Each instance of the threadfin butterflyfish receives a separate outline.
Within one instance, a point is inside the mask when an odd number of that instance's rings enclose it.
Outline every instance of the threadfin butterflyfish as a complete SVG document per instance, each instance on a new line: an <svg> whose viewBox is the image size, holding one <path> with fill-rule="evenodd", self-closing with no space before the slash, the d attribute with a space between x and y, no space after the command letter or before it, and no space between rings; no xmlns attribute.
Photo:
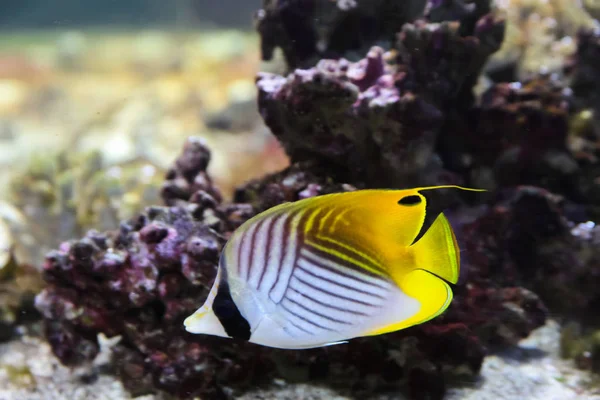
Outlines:
<svg viewBox="0 0 600 400"><path fill-rule="evenodd" d="M445 311L454 296L450 286L458 281L460 264L459 248L451 226L443 213L444 206L439 195L442 189L479 191L455 186L437 186L402 190L363 190L319 196L280 205L267 210L248 220L231 235L222 252L215 281L203 306L184 321L187 332L235 338L270 347L290 349L311 348L343 343L352 338L382 334L399 330L428 321Z"/></svg>

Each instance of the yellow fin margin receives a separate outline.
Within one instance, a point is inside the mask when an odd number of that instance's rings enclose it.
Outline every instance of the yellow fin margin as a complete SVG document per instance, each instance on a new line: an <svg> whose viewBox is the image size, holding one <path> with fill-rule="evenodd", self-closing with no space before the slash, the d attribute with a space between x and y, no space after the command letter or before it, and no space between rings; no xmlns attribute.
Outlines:
<svg viewBox="0 0 600 400"><path fill-rule="evenodd" d="M427 271L418 269L408 273L401 282L400 287L405 294L418 300L420 304L420 308L418 312L410 318L367 332L364 336L370 336L383 334L403 329L423 323L436 317L443 313L450 304L453 298L453 294L451 289L447 283ZM402 307L402 304L398 304L397 307Z"/></svg>

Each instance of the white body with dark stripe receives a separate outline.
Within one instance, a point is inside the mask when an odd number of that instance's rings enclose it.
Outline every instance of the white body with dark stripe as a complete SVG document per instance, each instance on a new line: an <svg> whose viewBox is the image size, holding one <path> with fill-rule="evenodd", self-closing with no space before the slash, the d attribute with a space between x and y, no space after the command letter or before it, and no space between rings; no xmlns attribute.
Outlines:
<svg viewBox="0 0 600 400"><path fill-rule="evenodd" d="M338 343L395 322L407 319L419 311L418 301L404 294L390 278L357 268L344 259L319 251L303 233L304 225L310 214L309 210L298 209L293 212L280 211L271 213L251 225L247 230L241 229L236 231L226 246L219 265L220 273L225 273L231 296L240 313L250 326L250 342L272 347L285 348L309 348ZM228 336L216 317L207 317L221 282L219 276L205 304L198 312L203 317L185 322L189 332ZM312 238L317 237L331 225L320 223ZM377 260L371 259L369 263L373 269L383 269L377 264ZM359 257L350 251L345 252L346 257ZM335 215L330 214L328 218L333 222Z"/></svg>

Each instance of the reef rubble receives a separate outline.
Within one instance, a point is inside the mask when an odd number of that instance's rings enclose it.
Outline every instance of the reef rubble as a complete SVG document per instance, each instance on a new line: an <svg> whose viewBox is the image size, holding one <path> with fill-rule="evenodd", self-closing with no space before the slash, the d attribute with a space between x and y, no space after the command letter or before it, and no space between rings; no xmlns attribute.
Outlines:
<svg viewBox="0 0 600 400"><path fill-rule="evenodd" d="M495 83L478 98L472 92L488 58L503 44L504 21L491 12L490 1L415 1L389 15L389 1L372 1L367 8L395 18L377 32L356 32L361 37L351 44L335 42L335 28L324 33L308 22L319 5L347 18L365 13L366 2L358 1L343 11L338 2L266 0L258 26L267 59L274 46L282 46L291 72L286 76L262 73L257 78L259 111L265 122L284 147L293 164L288 169L238 186L232 202L225 202L207 171L212 154L201 140L190 137L160 188L164 205L151 207L121 223L119 230L104 232L90 231L82 238L66 242L47 255L43 270L46 287L35 301L44 318L44 331L55 355L66 365L80 365L93 360L99 352L98 334L122 338L113 348L114 365L127 390L139 395L158 389L183 398L229 399L249 388L269 384L274 378L324 384L342 392L359 396L396 389L413 399L443 399L450 382L476 377L488 352L514 345L546 322L549 311L581 319L587 324L598 324L591 317L600 300L596 289L600 281L597 231L582 233L597 215L593 206L597 188L588 179L598 169L595 154L587 158L572 149L572 120L581 109L582 92L553 76L540 76L524 82ZM405 187L448 183L484 187L490 192L452 199L449 215L464 249L462 278L449 311L429 323L382 336L352 340L346 345L294 352L265 348L232 340L187 334L182 321L202 303L214 279L220 250L231 233L248 218L274 205L320 194L374 187ZM571 65L575 83L591 73L585 67L596 52L580 48L580 58ZM340 57L352 50L367 56L355 61ZM597 33L589 33L596 41L581 36L580 47L597 42ZM323 33L327 37L325 50L316 45ZM390 40L387 45L373 46L383 36Z"/></svg>

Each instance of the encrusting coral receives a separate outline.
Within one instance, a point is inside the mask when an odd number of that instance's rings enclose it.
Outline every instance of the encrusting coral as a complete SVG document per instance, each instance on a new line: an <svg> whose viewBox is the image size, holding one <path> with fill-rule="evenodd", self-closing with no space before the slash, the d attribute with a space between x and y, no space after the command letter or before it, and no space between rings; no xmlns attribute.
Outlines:
<svg viewBox="0 0 600 400"><path fill-rule="evenodd" d="M189 139L161 188L165 206L150 207L109 233L89 232L84 238L67 242L47 256L43 271L47 286L35 301L44 318L46 335L55 353L64 364L75 365L91 360L98 352L97 334L122 337L113 350L119 375L134 394L158 388L183 398L226 399L252 385L267 384L275 377L322 382L363 399L372 392L401 387L413 399L442 399L448 377L473 377L478 373L487 347L511 345L545 323L548 304L554 312L591 314L600 299L594 289L598 284L596 235L585 231L591 203L577 184L584 169L568 145L571 93L548 76L520 84L496 84L477 102L472 92L486 59L502 44L503 21L490 14L489 1L475 1L468 7L461 1L407 2L407 6L425 9L423 20L407 12L393 24L356 44L356 49L372 44L381 35L398 32L393 50L373 46L362 61L324 60L307 69L296 69L286 77L262 73L257 78L259 112L293 161L288 169L238 187L232 203L225 203L206 171L211 153L199 139ZM220 250L232 232L248 218L274 205L320 194L374 187L398 187L452 183L487 187L489 194L454 199L449 214L463 248L463 276L448 311L429 323L386 335L353 340L345 345L302 351L283 351L215 337L187 334L182 321L202 304L215 276ZM334 1L266 1L259 25L264 47L283 46L290 68L311 63L307 60L324 56L316 50L316 33L305 27L317 7L338 7ZM368 6L383 13L390 2L378 1ZM288 37L300 24L305 28L296 39ZM364 11L366 2L345 5ZM273 42L273 31L288 33Z"/></svg>

